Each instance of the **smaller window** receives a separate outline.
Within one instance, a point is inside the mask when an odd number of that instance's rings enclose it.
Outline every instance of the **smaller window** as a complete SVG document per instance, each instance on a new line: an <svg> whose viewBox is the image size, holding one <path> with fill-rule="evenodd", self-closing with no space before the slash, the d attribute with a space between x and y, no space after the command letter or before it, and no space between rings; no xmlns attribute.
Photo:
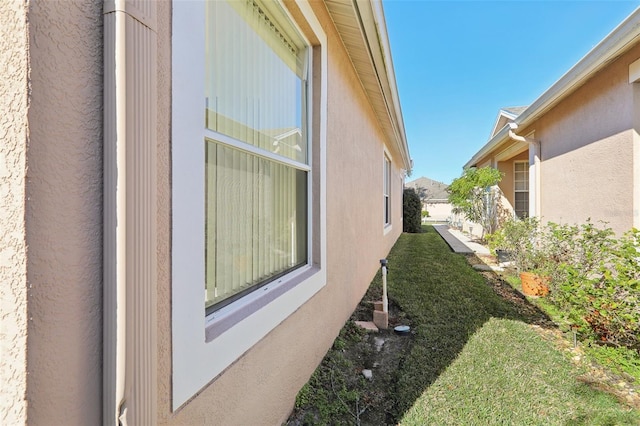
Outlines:
<svg viewBox="0 0 640 426"><path fill-rule="evenodd" d="M385 227L391 223L390 201L391 175L391 163L388 157L385 154L384 158L383 175L383 200L384 222Z"/></svg>
<svg viewBox="0 0 640 426"><path fill-rule="evenodd" d="M514 162L514 208L516 216L520 218L524 218L529 216L529 164L525 161Z"/></svg>

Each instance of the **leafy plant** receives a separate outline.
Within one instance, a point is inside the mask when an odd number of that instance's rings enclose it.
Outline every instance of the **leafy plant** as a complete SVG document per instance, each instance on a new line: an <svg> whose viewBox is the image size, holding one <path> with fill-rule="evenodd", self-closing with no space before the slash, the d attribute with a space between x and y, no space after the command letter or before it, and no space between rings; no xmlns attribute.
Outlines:
<svg viewBox="0 0 640 426"><path fill-rule="evenodd" d="M469 220L483 226L483 232L491 234L498 228L501 211L500 204L501 195L499 191L495 186L502 180L503 173L496 169L489 167L482 168L471 168L465 169L462 175L458 178L454 179L448 189L449 193L448 201L452 204L454 213L459 214L463 214Z"/></svg>
<svg viewBox="0 0 640 426"><path fill-rule="evenodd" d="M615 238L614 232L608 227L598 227L589 220L582 225L559 225L552 222L542 226L535 217L523 220L514 219L508 221L489 238L491 244L509 250L519 272L529 270L546 276L550 287L549 302L553 304L564 321L576 328L579 334L585 339L616 347L624 347L640 351L640 231L634 229L620 238Z"/></svg>
<svg viewBox="0 0 640 426"><path fill-rule="evenodd" d="M541 230L539 221L536 217L520 219L513 217L503 223L500 229L492 234L489 240L494 249L502 249L508 252L518 272L529 271L537 272L544 268L547 258L541 242Z"/></svg>
<svg viewBox="0 0 640 426"><path fill-rule="evenodd" d="M413 188L405 188L403 195L403 232L416 233L421 232L421 218L422 204L419 196Z"/></svg>

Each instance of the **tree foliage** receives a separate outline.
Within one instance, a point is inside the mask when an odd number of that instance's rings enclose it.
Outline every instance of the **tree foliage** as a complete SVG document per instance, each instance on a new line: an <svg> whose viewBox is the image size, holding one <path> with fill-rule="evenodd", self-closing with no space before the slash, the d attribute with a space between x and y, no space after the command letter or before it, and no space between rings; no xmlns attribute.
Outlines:
<svg viewBox="0 0 640 426"><path fill-rule="evenodd" d="M419 196L413 188L405 188L403 195L403 232L416 233L421 232L421 218L422 204Z"/></svg>
<svg viewBox="0 0 640 426"><path fill-rule="evenodd" d="M486 233L492 233L497 229L498 225L500 198L500 192L491 187L493 187L502 180L503 173L496 169L489 167L482 168L471 168L465 169L462 175L458 178L454 179L448 189L449 193L448 201L452 204L454 213L463 214L468 220L480 224Z"/></svg>

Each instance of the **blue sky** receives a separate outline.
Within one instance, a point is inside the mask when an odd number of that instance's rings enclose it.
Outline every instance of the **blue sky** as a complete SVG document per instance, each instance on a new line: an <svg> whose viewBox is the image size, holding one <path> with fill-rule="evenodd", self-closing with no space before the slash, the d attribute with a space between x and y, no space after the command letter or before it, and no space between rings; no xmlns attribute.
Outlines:
<svg viewBox="0 0 640 426"><path fill-rule="evenodd" d="M483 1L383 0L385 14L407 137L414 167L410 180L423 176L447 183L461 174L463 165L486 143L501 107L529 105L574 65L640 5L640 1L552 1Z"/></svg>

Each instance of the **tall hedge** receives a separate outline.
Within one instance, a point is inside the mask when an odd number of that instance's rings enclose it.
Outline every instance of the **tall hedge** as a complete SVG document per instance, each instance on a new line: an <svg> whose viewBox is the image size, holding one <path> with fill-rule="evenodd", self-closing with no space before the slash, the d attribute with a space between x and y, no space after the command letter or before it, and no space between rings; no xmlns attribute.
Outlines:
<svg viewBox="0 0 640 426"><path fill-rule="evenodd" d="M403 195L403 232L416 233L421 232L421 218L422 204L419 196L414 188L405 188Z"/></svg>

